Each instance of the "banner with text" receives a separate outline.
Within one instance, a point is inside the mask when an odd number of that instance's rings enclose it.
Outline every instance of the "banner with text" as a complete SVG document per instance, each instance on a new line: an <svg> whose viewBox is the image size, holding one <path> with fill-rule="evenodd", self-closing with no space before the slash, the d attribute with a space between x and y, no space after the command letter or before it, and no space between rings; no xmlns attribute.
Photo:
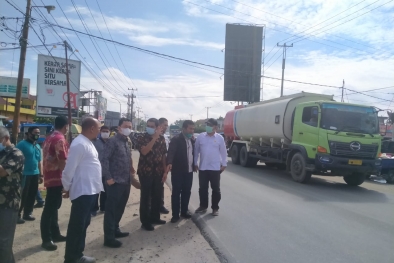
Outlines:
<svg viewBox="0 0 394 263"><path fill-rule="evenodd" d="M100 95L96 95L97 101L96 110L97 108L97 117L99 121L104 121L105 119L107 108L107 99Z"/></svg>
<svg viewBox="0 0 394 263"><path fill-rule="evenodd" d="M55 117L61 115L67 116L68 112L68 104L66 72L66 59L64 58L48 56L39 54L38 56L37 79L37 116L50 117ZM70 87L70 97L72 117L74 118L78 117L80 83L81 65L81 61L72 60L68 59L68 64Z"/></svg>
<svg viewBox="0 0 394 263"><path fill-rule="evenodd" d="M4 97L5 98L9 97L14 98L16 97L17 81L18 77L10 77L0 76L0 97ZM29 98L30 84L30 79L26 78L24 78L22 84L22 98Z"/></svg>

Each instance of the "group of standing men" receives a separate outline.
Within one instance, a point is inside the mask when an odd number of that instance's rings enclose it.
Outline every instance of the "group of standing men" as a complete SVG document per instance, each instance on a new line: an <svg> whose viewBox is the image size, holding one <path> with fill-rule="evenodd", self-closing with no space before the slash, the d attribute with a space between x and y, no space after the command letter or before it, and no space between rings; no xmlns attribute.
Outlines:
<svg viewBox="0 0 394 263"><path fill-rule="evenodd" d="M35 127L29 129L27 138L15 147L10 143L8 130L0 126L0 263L14 263L12 248L15 226L23 211L23 220L34 220L32 212L38 184L43 176L47 194L40 224L42 241L42 247L47 250L57 250L56 243L66 241L65 262L95 262L95 259L83 255L87 227L99 208L104 214L104 246L118 249L122 244L117 238L127 237L129 233L120 231L119 224L127 203L132 185L141 190L140 205L140 217L142 228L148 231L154 230L154 225L167 223L160 218L160 213L169 213L164 207L163 183L167 180L167 175L171 170L172 194L171 200L172 208L172 223L177 222L181 217L190 219L191 215L188 209L193 179L193 172L199 171L200 194L200 206L195 213L205 213L208 207L208 190L210 182L212 190L212 205L213 215L218 216L220 196L220 175L227 165L227 155L223 137L215 132L217 128L217 120L209 119L206 123L206 132L194 138L194 124L191 120L184 121L181 134L174 137L168 145L163 135L169 123L163 118L159 120L152 118L147 121L146 132L137 137L134 142L129 138L133 128L131 121L124 118L120 120L117 134L111 137L109 128L100 124L96 119L86 118L82 124L82 132L69 146L65 138L68 131L68 121L66 117L57 117L55 121L55 131L47 137L42 151L43 157L41 162L41 148L35 143L39 136L39 129ZM61 206L62 198L70 198L72 205L69 223L66 237L61 235L58 223L58 210ZM132 147L133 142L140 154L137 172L134 168L132 158ZM20 191L23 180L22 199ZM138 174L139 181L134 177Z"/></svg>

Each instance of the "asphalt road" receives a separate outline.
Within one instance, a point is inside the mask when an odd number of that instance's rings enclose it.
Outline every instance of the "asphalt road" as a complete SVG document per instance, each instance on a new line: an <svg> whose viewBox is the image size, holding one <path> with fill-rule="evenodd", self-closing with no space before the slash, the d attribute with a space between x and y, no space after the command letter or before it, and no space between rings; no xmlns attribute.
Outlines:
<svg viewBox="0 0 394 263"><path fill-rule="evenodd" d="M313 177L308 185L295 183L285 172L267 168L261 164L255 168L246 168L234 165L230 162L221 179L222 200L220 204L220 215L216 217L206 214L195 219L200 222L212 243L229 262L255 263L332 263L336 262L351 263L373 262L386 263L394 263L394 185L383 184L367 181L359 187L350 187L339 177ZM198 177L195 173L191 203L191 207L197 208L199 204L198 193Z"/></svg>

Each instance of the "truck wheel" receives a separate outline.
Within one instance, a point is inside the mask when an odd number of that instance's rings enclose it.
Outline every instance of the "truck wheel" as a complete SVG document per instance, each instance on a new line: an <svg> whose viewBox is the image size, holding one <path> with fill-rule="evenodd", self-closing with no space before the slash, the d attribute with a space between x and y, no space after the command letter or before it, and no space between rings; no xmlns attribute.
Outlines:
<svg viewBox="0 0 394 263"><path fill-rule="evenodd" d="M348 185L353 186L358 186L362 184L365 180L366 176L364 175L347 175L349 176L344 176L344 180Z"/></svg>
<svg viewBox="0 0 394 263"><path fill-rule="evenodd" d="M366 177L366 179L370 179L371 175L366 175L365 179Z"/></svg>
<svg viewBox="0 0 394 263"><path fill-rule="evenodd" d="M231 148L231 155L232 163L237 165L240 164L239 148L238 145L234 144Z"/></svg>
<svg viewBox="0 0 394 263"><path fill-rule="evenodd" d="M394 184L394 170L390 170L386 178L386 182L389 184Z"/></svg>
<svg viewBox="0 0 394 263"><path fill-rule="evenodd" d="M300 183L307 183L310 179L312 175L312 173L306 170L306 162L304 157L301 153L297 153L292 157L290 170L293 180Z"/></svg>
<svg viewBox="0 0 394 263"><path fill-rule="evenodd" d="M251 158L248 153L247 150L246 146L242 146L239 156L240 156L240 162L241 166L246 167L252 167L256 165L258 161L258 159L256 158Z"/></svg>

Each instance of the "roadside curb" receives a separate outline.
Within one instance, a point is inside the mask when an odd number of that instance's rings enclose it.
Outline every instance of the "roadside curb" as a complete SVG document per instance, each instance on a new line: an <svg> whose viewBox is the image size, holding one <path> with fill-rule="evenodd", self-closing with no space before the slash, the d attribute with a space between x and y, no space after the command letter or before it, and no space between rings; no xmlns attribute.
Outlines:
<svg viewBox="0 0 394 263"><path fill-rule="evenodd" d="M221 263L237 263L237 261L217 237L209 227L206 222L202 217L201 215L194 213L192 216L192 220L195 225L197 226L200 231L201 234L211 247L214 251L218 258ZM166 184L172 192L172 186L170 178L167 178ZM196 208L194 208L190 203L189 206L194 212Z"/></svg>

